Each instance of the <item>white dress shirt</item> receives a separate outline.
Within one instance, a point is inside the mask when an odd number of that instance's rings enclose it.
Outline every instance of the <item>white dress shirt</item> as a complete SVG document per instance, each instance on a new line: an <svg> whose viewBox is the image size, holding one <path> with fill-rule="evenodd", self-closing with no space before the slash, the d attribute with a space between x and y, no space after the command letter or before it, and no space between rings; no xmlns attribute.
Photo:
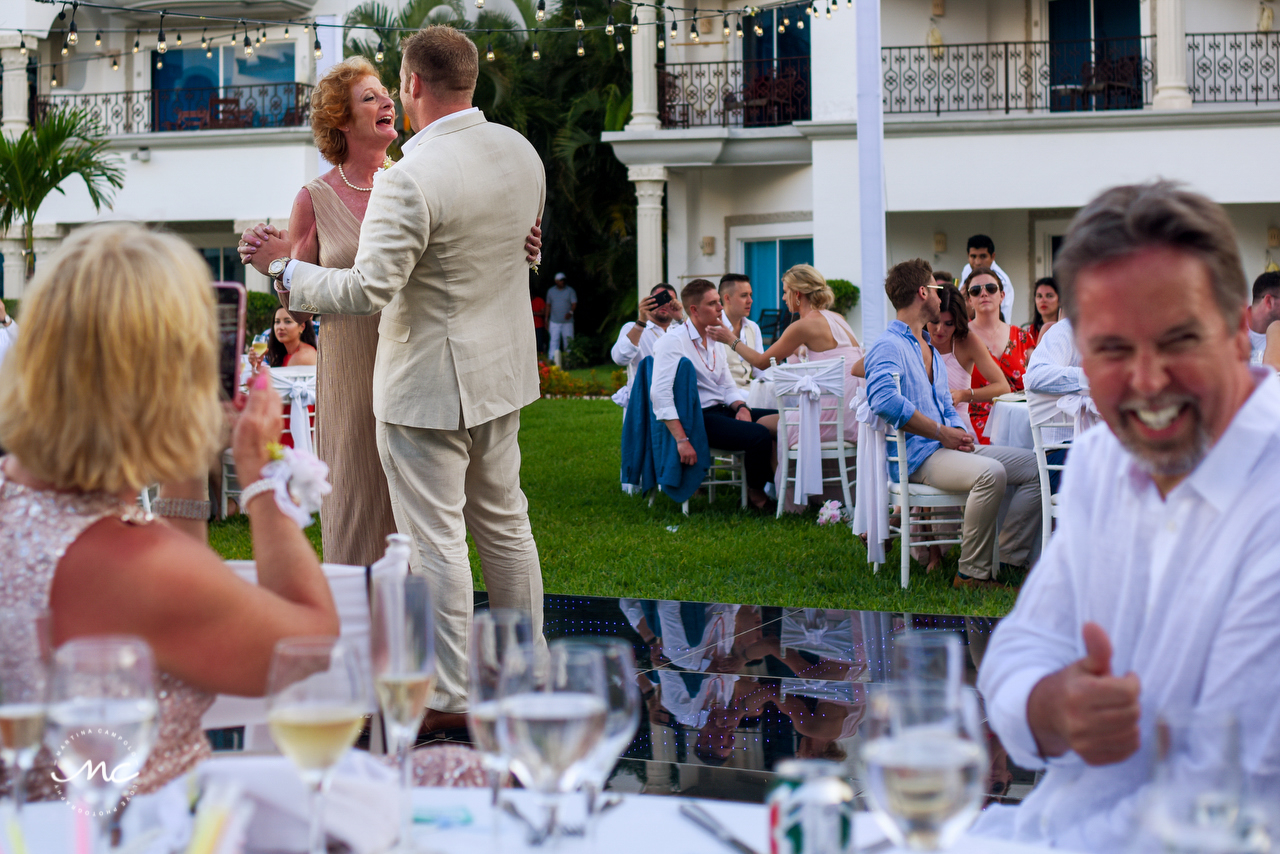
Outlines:
<svg viewBox="0 0 1280 854"><path fill-rule="evenodd" d="M1027 392L1030 419L1033 426L1042 424L1062 414L1057 407L1057 399L1065 394L1089 392L1088 379L1082 367L1082 357L1075 344L1072 323L1064 317L1044 331L1028 362L1024 379L1024 386ZM1044 431L1044 440L1048 443L1059 443L1072 440L1073 430L1069 428L1049 428Z"/></svg>
<svg viewBox="0 0 1280 854"><path fill-rule="evenodd" d="M673 320L666 330L650 320L641 332L639 343L633 344L627 336L635 327L635 322L629 322L623 326L614 345L611 349L611 358L616 365L627 367L628 387L633 380L639 363L644 358L653 354L656 343L666 333L678 329L680 324Z"/></svg>
<svg viewBox="0 0 1280 854"><path fill-rule="evenodd" d="M993 259L989 267L1002 283L1003 291L1001 306L1005 322L1016 324L1012 316L1012 311L1014 303L1014 292L1010 278ZM960 276L961 288L972 269L971 265L966 263Z"/></svg>
<svg viewBox="0 0 1280 854"><path fill-rule="evenodd" d="M741 388L745 389L750 385L750 381L762 373L734 351L730 350L728 356L731 374L736 384ZM740 337L743 344L761 354L764 350L762 332L758 324L748 318L743 317ZM722 314L722 324L732 332L732 326L727 316Z"/></svg>
<svg viewBox="0 0 1280 854"><path fill-rule="evenodd" d="M654 348L654 366L650 394L651 404L656 418L661 421L679 419L673 389L680 358L688 358L694 367L700 403L703 409L720 404L745 403L746 395L734 382L728 366L729 351L722 343L701 337L691 320L683 324L670 335L663 335Z"/></svg>
<svg viewBox="0 0 1280 854"><path fill-rule="evenodd" d="M1154 756L1154 722L1158 713L1229 712L1239 719L1245 770L1254 794L1274 803L1280 787L1280 539L1275 528L1280 509L1274 462L1280 454L1280 382L1271 370L1252 369L1256 389L1197 468L1164 498L1106 426L1100 424L1077 439L1064 476L1059 526L1041 560L1031 572L1012 612L998 624L982 662L978 682L992 727L1016 764L1031 769L1048 767L1043 779L1018 807L989 807L974 832L1082 851L1123 851ZM1084 657L1082 625L1097 622L1111 639L1113 674L1135 673L1141 681L1141 748L1124 762L1094 768L1072 753L1042 760L1027 720L1027 702L1032 689L1044 677Z"/></svg>
<svg viewBox="0 0 1280 854"><path fill-rule="evenodd" d="M1267 337L1265 333L1257 333L1250 329L1248 329L1251 347L1251 354L1250 363L1254 365L1261 365L1267 341Z"/></svg>

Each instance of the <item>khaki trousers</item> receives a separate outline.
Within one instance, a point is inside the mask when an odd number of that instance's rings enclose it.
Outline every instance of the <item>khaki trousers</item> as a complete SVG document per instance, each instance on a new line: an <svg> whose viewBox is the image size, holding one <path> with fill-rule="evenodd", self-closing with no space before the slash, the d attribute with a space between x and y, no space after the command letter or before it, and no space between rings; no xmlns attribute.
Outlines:
<svg viewBox="0 0 1280 854"><path fill-rule="evenodd" d="M1041 514L1038 473L1034 453L1020 448L980 445L973 453L967 453L941 448L926 459L910 477L910 481L950 492L968 492L961 534L962 539L959 572L974 578L993 579L992 555L999 511L1008 488L1014 491L1000 534L1001 561L1016 566L1027 566L1033 544L1040 534Z"/></svg>
<svg viewBox="0 0 1280 854"><path fill-rule="evenodd" d="M377 445L388 482L397 529L412 538L417 552L412 569L432 579L436 627L437 685L428 707L445 713L466 711L468 675L467 650L473 607L473 581L465 535L470 531L478 553L491 607L522 609L532 614L534 637L542 642L543 587L538 554L529 523L527 500L520 487L519 410L470 429L434 430L377 422Z"/></svg>

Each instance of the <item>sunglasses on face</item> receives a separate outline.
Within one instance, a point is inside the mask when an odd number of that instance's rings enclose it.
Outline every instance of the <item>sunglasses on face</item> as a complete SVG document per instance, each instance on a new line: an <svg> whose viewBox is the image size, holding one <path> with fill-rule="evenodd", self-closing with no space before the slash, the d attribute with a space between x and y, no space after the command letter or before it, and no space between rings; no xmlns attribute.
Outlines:
<svg viewBox="0 0 1280 854"><path fill-rule="evenodd" d="M996 294L1000 288L998 284L989 282L981 285L975 284L968 286L968 294L972 297L976 297L980 295L985 287L987 294Z"/></svg>

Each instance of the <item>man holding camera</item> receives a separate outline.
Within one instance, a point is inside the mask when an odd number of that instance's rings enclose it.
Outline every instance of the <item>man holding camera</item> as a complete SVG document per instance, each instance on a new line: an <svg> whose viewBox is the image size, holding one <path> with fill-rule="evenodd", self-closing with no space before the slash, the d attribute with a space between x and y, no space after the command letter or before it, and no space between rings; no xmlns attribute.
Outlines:
<svg viewBox="0 0 1280 854"><path fill-rule="evenodd" d="M628 323L623 326L611 351L611 357L614 363L627 369L628 387L633 380L640 361L651 355L657 342L674 324L678 325L683 319L683 308L672 285L660 282L652 288L649 296L640 301L637 321Z"/></svg>

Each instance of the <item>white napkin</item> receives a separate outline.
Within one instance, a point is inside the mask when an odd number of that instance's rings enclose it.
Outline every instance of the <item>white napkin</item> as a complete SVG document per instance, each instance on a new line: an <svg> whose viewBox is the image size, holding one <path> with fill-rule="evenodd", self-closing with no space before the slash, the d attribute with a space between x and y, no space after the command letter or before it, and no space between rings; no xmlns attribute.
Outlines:
<svg viewBox="0 0 1280 854"><path fill-rule="evenodd" d="M1074 418L1074 435L1078 437L1101 420L1096 404L1089 394L1070 393L1060 396L1057 402L1057 408Z"/></svg>
<svg viewBox="0 0 1280 854"><path fill-rule="evenodd" d="M203 763L197 770L203 786L216 780L235 781L257 808L248 829L249 851L296 851L305 849L310 796L293 765L284 757L216 757ZM350 750L339 763L325 801L324 822L326 833L348 844L355 854L374 854L388 849L398 838L401 802L395 771L363 751Z"/></svg>

